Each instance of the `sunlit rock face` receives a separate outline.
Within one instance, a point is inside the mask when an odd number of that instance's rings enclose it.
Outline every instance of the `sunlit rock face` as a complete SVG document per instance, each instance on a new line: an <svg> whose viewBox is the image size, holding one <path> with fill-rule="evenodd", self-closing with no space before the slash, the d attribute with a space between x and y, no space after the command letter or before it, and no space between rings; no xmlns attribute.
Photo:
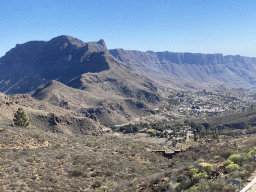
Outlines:
<svg viewBox="0 0 256 192"><path fill-rule="evenodd" d="M121 61L124 62L126 67L131 69L149 78L152 77L152 74L161 75L164 77L176 77L183 78L188 80L202 83L209 82L221 82L229 84L233 86L248 88L253 88L256 84L256 58L244 57L239 55L233 56L229 55L224 57L222 54L213 54L191 53L185 53L167 52L169 51L161 52L156 52L150 51L144 52L133 50L113 49L108 51L115 57Z"/></svg>

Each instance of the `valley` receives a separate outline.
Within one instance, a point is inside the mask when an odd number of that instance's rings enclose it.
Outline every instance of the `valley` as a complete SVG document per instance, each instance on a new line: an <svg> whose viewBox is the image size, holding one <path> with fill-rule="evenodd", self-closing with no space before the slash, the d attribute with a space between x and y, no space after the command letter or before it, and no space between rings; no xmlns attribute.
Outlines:
<svg viewBox="0 0 256 192"><path fill-rule="evenodd" d="M238 56L225 56L218 54L201 54L158 52L144 52L124 50L108 50L104 40L87 43L73 37L63 35L47 41L32 41L15 47L0 58L0 120L0 191L166 191L238 191L237 186L233 185L232 179L240 179L244 186L256 168L256 164L253 157L256 153L256 96L254 76L255 58L246 58ZM14 115L21 106L29 117L30 124L28 128L15 126ZM158 154L154 151L165 151Z"/></svg>

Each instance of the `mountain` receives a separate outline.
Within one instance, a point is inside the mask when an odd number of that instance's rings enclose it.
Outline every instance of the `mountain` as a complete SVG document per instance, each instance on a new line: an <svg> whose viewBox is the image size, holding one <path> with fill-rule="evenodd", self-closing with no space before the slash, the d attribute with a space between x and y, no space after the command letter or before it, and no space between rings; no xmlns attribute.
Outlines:
<svg viewBox="0 0 256 192"><path fill-rule="evenodd" d="M238 55L234 56L229 55L224 57L222 54L183 53L177 53L165 51L166 52L155 52L151 51L143 52L134 50L110 49L109 53L124 63L126 67L133 70L137 73L156 81L165 83L165 81L174 82L174 84L183 86L183 88L191 86L201 87L210 83L220 84L228 84L235 87L252 88L256 88L256 57L251 58Z"/></svg>
<svg viewBox="0 0 256 192"><path fill-rule="evenodd" d="M90 42L86 43L78 39L68 36L63 35L52 39L49 41L33 41L18 45L6 53L0 60L0 91L7 94L28 94L40 101L69 110L73 112L100 122L104 124L121 124L126 123L135 118L153 113L152 109L162 101L161 97L156 87L149 79L140 76L128 69L124 67L122 62L110 55L105 43L102 39L97 42ZM62 98L68 99L68 102Z"/></svg>
<svg viewBox="0 0 256 192"><path fill-rule="evenodd" d="M66 83L71 79L81 74L81 72L95 72L108 69L108 64L103 60L100 61L96 58L104 53L109 53L103 39L97 42L90 42L86 43L75 38L63 35L52 39L49 41L32 41L22 44L17 44L16 47L7 52L0 60L0 91L7 94L24 93L30 92L34 90L39 86L53 79L59 79L60 82Z"/></svg>

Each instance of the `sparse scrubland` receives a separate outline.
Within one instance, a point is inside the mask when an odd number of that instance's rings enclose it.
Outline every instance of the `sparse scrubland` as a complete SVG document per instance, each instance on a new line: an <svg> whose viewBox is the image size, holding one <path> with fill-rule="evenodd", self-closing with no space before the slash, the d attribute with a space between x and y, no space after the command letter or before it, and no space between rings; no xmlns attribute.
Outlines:
<svg viewBox="0 0 256 192"><path fill-rule="evenodd" d="M112 134L100 135L99 136L66 134L48 132L33 128L31 130L21 127L2 126L0 130L1 154L0 177L0 191L104 191L169 191L173 190L180 191L237 191L238 187L232 184L232 179L239 178L245 181L255 169L256 165L253 155L256 154L254 135L247 135L248 139L231 136L220 136L219 139L213 140L209 143L207 139L200 139L197 141L192 141L180 143L187 147L184 152L178 153L171 160L151 151L163 149L161 145L148 142L136 141Z"/></svg>
<svg viewBox="0 0 256 192"><path fill-rule="evenodd" d="M28 130L24 128L11 127L5 126L0 133L1 149L0 184L0 191L16 190L25 191L32 191L36 190L43 191L75 191L84 190L92 191L103 188L110 188L128 181L133 180L153 174L165 171L171 161L150 151L160 149L156 144L140 142L135 142L117 137L109 136L96 136L88 135L84 136L78 135L74 136L40 131L35 129Z"/></svg>

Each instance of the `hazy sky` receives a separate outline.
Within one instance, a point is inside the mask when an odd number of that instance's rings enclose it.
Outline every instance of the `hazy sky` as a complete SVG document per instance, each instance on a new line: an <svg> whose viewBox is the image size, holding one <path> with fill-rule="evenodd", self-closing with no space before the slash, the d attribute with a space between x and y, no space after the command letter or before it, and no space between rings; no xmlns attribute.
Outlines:
<svg viewBox="0 0 256 192"><path fill-rule="evenodd" d="M216 1L208 0L174 0L159 1L151 0L62 0L2 0L0 7L0 57L17 44L21 44L33 40L49 40L60 35L69 35L86 42L91 41L105 40L108 49L121 48L129 50L154 51L187 52L200 53L222 53L225 55L234 55L239 54L245 56L252 56L256 57L256 0L220 0Z"/></svg>

